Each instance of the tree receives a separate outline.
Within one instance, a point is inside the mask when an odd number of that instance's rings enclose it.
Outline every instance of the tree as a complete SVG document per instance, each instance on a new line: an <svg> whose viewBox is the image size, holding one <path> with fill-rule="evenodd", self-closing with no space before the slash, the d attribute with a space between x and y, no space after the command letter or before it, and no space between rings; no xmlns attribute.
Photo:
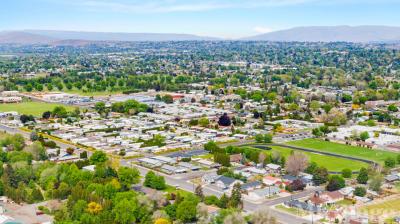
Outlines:
<svg viewBox="0 0 400 224"><path fill-rule="evenodd" d="M287 171L292 175L297 176L298 174L306 169L308 165L308 157L303 153L295 151L289 156L286 162L286 164L285 166Z"/></svg>
<svg viewBox="0 0 400 224"><path fill-rule="evenodd" d="M118 170L118 178L121 184L125 189L129 189L130 188L132 184L136 184L139 183L140 178L140 174L138 170L134 168L124 167L120 167Z"/></svg>
<svg viewBox="0 0 400 224"><path fill-rule="evenodd" d="M255 137L256 142L259 143L270 143L272 142L272 138L273 138L271 134L257 134Z"/></svg>
<svg viewBox="0 0 400 224"><path fill-rule="evenodd" d="M360 138L363 142L364 141L366 140L370 137L368 132L366 131L362 132L360 134Z"/></svg>
<svg viewBox="0 0 400 224"><path fill-rule="evenodd" d="M95 104L95 108L94 108L99 114L103 114L105 112L106 108L105 103L103 102L98 102Z"/></svg>
<svg viewBox="0 0 400 224"><path fill-rule="evenodd" d="M243 216L242 216L240 212L234 212L230 214L225 217L223 222L225 223L223 224L245 224L247 223Z"/></svg>
<svg viewBox="0 0 400 224"><path fill-rule="evenodd" d="M95 151L90 158L90 160L89 158L91 164L96 164L94 165L104 163L108 160L107 156L104 152L100 151Z"/></svg>
<svg viewBox="0 0 400 224"><path fill-rule="evenodd" d="M229 197L224 193L221 197L219 201L219 205L217 205L221 208L227 208L228 206L229 201Z"/></svg>
<svg viewBox="0 0 400 224"><path fill-rule="evenodd" d="M187 197L189 198L183 200L177 207L176 212L176 218L185 223L192 222L193 222L196 220L197 210L197 200L190 197Z"/></svg>
<svg viewBox="0 0 400 224"><path fill-rule="evenodd" d="M387 109L389 110L387 111L394 112L398 112L398 109L396 105L392 104L390 105L389 105Z"/></svg>
<svg viewBox="0 0 400 224"><path fill-rule="evenodd" d="M387 157L389 158L386 158L384 162L385 166L385 167L390 168L394 168L396 164L396 163L395 159L391 157Z"/></svg>
<svg viewBox="0 0 400 224"><path fill-rule="evenodd" d="M231 124L231 120L229 116L228 117L227 113L225 113L220 117L219 118L218 124L221 126L230 126Z"/></svg>
<svg viewBox="0 0 400 224"><path fill-rule="evenodd" d="M228 154L224 153L214 153L214 162L215 162L222 165L222 166L226 166L226 167L230 166L230 156Z"/></svg>
<svg viewBox="0 0 400 224"><path fill-rule="evenodd" d="M66 107L61 106L58 106L54 107L54 108L52 112L52 116L54 117L61 118L66 118L68 114L66 109L64 108Z"/></svg>
<svg viewBox="0 0 400 224"><path fill-rule="evenodd" d="M329 179L328 184L326 187L327 190L330 191L335 191L340 189L344 187L345 187L345 181L341 176L335 175L331 175Z"/></svg>
<svg viewBox="0 0 400 224"><path fill-rule="evenodd" d="M43 111L42 118L45 119L49 119L51 115L51 112L49 111L45 111L44 113Z"/></svg>
<svg viewBox="0 0 400 224"><path fill-rule="evenodd" d="M233 187L231 195L229 202L229 207L236 208L237 208L241 209L243 206L243 202L241 196L241 185L240 183L236 183Z"/></svg>
<svg viewBox="0 0 400 224"><path fill-rule="evenodd" d="M87 159L87 151L84 151L80 153L80 158L83 159Z"/></svg>
<svg viewBox="0 0 400 224"><path fill-rule="evenodd" d="M38 161L41 160L46 160L47 158L46 151L45 149L39 141L37 141L30 145L31 146L25 147L25 149L26 151L31 153L34 160Z"/></svg>
<svg viewBox="0 0 400 224"><path fill-rule="evenodd" d="M163 96L162 97L161 99L164 103L171 104L173 103L173 97L171 95L167 94Z"/></svg>
<svg viewBox="0 0 400 224"><path fill-rule="evenodd" d="M357 187L356 187L354 191L354 195L361 197L365 196L366 194L366 189L363 187L359 187L361 186Z"/></svg>
<svg viewBox="0 0 400 224"><path fill-rule="evenodd" d="M204 199L204 195L203 190L201 185L198 185L195 190L195 195L198 196L201 200L202 202Z"/></svg>
<svg viewBox="0 0 400 224"><path fill-rule="evenodd" d="M214 141L211 141L207 142L205 145L204 143L204 148L205 150L210 152L212 153L218 151L219 151L220 148L219 147Z"/></svg>
<svg viewBox="0 0 400 224"><path fill-rule="evenodd" d="M346 168L347 169L343 169L342 172L342 177L347 178L351 178L352 174L352 171L350 169Z"/></svg>
<svg viewBox="0 0 400 224"><path fill-rule="evenodd" d="M275 217L271 215L267 209L260 209L253 213L253 214L250 219L252 224L276 224L278 223Z"/></svg>
<svg viewBox="0 0 400 224"><path fill-rule="evenodd" d="M357 182L360 184L366 184L368 180L368 173L367 169L363 167L364 168L361 168L357 177Z"/></svg>
<svg viewBox="0 0 400 224"><path fill-rule="evenodd" d="M380 192L383 180L382 176L378 174L374 176L373 176L370 181L369 185L369 189L374 190L372 191Z"/></svg>
<svg viewBox="0 0 400 224"><path fill-rule="evenodd" d="M30 134L30 140L33 141L37 141L39 137L36 131L32 131Z"/></svg>
<svg viewBox="0 0 400 224"><path fill-rule="evenodd" d="M116 223L125 224L135 223L136 221L135 212L137 208L137 203L133 200L129 200L125 198L121 199L123 200L117 201L115 206L112 210L113 215L114 214Z"/></svg>
<svg viewBox="0 0 400 224"><path fill-rule="evenodd" d="M144 186L146 186L154 189L161 190L165 189L166 187L166 185L164 177L156 175L153 171L149 171L146 175L145 177Z"/></svg>
<svg viewBox="0 0 400 224"><path fill-rule="evenodd" d="M348 94L343 94L342 98L342 102L348 102L352 101L352 96Z"/></svg>
<svg viewBox="0 0 400 224"><path fill-rule="evenodd" d="M203 127L208 127L210 123L208 118L207 117L203 117L198 120L198 124Z"/></svg>
<svg viewBox="0 0 400 224"><path fill-rule="evenodd" d="M36 187L35 187L32 192L32 198L34 202L39 202L44 200L42 199L44 199L42 194L40 190L41 189L39 189Z"/></svg>
<svg viewBox="0 0 400 224"><path fill-rule="evenodd" d="M299 179L294 180L292 183L290 183L288 187L289 191L297 191L304 190L305 186L305 184Z"/></svg>
<svg viewBox="0 0 400 224"><path fill-rule="evenodd" d="M75 150L73 149L75 148L68 147L66 150L66 151L69 155L73 155Z"/></svg>
<svg viewBox="0 0 400 224"><path fill-rule="evenodd" d="M323 134L320 130L319 128L316 128L312 129L312 134L316 137L318 138L319 137L323 136Z"/></svg>
<svg viewBox="0 0 400 224"><path fill-rule="evenodd" d="M28 122L35 122L35 118L31 115L27 115L23 114L20 116L20 121L24 124Z"/></svg>

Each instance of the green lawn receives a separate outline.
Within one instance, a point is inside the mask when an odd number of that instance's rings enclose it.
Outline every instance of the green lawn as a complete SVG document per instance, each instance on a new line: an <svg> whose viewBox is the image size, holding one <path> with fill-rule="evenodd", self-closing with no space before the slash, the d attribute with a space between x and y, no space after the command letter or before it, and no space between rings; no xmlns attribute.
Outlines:
<svg viewBox="0 0 400 224"><path fill-rule="evenodd" d="M51 103L37 102L21 102L23 103L2 104L0 104L0 112L15 111L21 114L33 115L36 116L40 117L44 111L52 111L54 107L59 106L64 106L67 110L71 111L75 108L72 106L68 106L60 104Z"/></svg>
<svg viewBox="0 0 400 224"><path fill-rule="evenodd" d="M368 164L362 162L349 160L347 159L330 156L319 154L307 152L302 153L306 154L311 162L316 162L318 165L326 167L329 171L339 171L339 172L346 168L350 169L354 171L358 170L362 167L368 167ZM291 154L292 149L281 147L276 146L272 146L272 151L277 151L279 152L286 157L287 157Z"/></svg>
<svg viewBox="0 0 400 224"><path fill-rule="evenodd" d="M328 152L342 155L346 155L359 158L371 160L379 163L383 164L385 159L389 157L397 157L398 153L391 152L373 149L369 149L361 147L351 146L337 143L329 142L317 139L305 139L301 140L289 142L286 144L290 145L307 148L312 149L323 152Z"/></svg>

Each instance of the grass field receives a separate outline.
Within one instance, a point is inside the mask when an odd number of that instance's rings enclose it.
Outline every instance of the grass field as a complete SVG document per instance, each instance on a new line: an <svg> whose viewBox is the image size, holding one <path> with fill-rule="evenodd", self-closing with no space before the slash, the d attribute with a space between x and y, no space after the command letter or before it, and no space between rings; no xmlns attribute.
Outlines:
<svg viewBox="0 0 400 224"><path fill-rule="evenodd" d="M337 171L339 172L346 168L356 171L360 169L362 167L368 167L368 164L362 162L349 160L347 159L324 155L307 152L302 153L306 154L311 162L316 162L318 165L323 166L329 170L330 171ZM274 146L270 148L274 151L278 151L279 152L286 157L287 157L291 154L292 149L282 147Z"/></svg>
<svg viewBox="0 0 400 224"><path fill-rule="evenodd" d="M23 103L2 104L0 104L0 112L15 111L21 114L24 114L37 116L41 116L43 112L53 110L54 107L59 106L64 106L67 110L71 111L75 108L72 106L68 106L60 104L49 103L39 102L21 102Z"/></svg>
<svg viewBox="0 0 400 224"><path fill-rule="evenodd" d="M294 141L286 143L289 145L295 146L312 149L323 152L328 152L337 154L350 156L360 158L374 161L383 164L385 159L389 157L397 157L398 153L391 152L373 149L369 149L361 147L351 146L343 144L336 143L315 139L304 139L302 140Z"/></svg>
<svg viewBox="0 0 400 224"><path fill-rule="evenodd" d="M360 210L362 213L366 213L370 215L387 215L389 216L393 214L398 214L398 211L400 211L400 197L396 197L398 198L387 199L387 200L375 203L365 206L361 207Z"/></svg>

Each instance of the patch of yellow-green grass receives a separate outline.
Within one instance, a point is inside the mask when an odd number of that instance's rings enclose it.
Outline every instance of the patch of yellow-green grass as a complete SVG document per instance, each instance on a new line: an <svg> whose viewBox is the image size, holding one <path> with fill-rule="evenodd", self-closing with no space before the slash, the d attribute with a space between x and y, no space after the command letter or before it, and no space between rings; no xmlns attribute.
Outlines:
<svg viewBox="0 0 400 224"><path fill-rule="evenodd" d="M393 198L374 203L364 206L359 209L361 213L366 213L370 215L388 215L393 214L400 211L400 197L396 197L398 198Z"/></svg>
<svg viewBox="0 0 400 224"><path fill-rule="evenodd" d="M13 103L7 104L0 104L0 112L15 111L19 113L20 114L32 115L38 117L39 117L46 111L51 111L57 106L61 106L65 107L68 111L72 111L76 107L53 103L37 102L32 102L34 101L30 102Z"/></svg>
<svg viewBox="0 0 400 224"><path fill-rule="evenodd" d="M85 90L83 89L78 89L74 88L70 90L66 89L62 90L62 92L74 94L77 94L83 96L107 96L111 95L120 94L123 92L121 91L107 91L109 90L103 91L93 91L95 92Z"/></svg>
<svg viewBox="0 0 400 224"><path fill-rule="evenodd" d="M274 207L277 209L297 216L304 216L308 214L307 212L301 209L296 208L292 207L287 207L283 205L278 205Z"/></svg>
<svg viewBox="0 0 400 224"><path fill-rule="evenodd" d="M335 203L336 205L349 206L353 205L354 203L354 201L348 199L344 199Z"/></svg>
<svg viewBox="0 0 400 224"><path fill-rule="evenodd" d="M362 147L353 146L337 143L316 139L304 139L302 140L294 141L286 143L289 145L301 147L323 152L328 152L341 155L345 155L358 158L370 160L383 164L385 160L389 157L396 158L399 153L392 152L374 149L369 149Z"/></svg>
<svg viewBox="0 0 400 224"><path fill-rule="evenodd" d="M166 189L162 190L165 192L170 194L172 193L176 194L175 195L179 193L182 197L186 197L190 195L194 195L193 193L180 189L174 186L168 185L167 185Z"/></svg>

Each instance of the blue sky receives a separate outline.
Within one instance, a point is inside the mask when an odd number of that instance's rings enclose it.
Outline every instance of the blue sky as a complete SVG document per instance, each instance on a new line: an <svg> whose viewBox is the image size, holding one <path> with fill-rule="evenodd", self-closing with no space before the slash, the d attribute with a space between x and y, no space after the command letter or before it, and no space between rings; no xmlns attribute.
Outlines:
<svg viewBox="0 0 400 224"><path fill-rule="evenodd" d="M377 25L400 26L400 0L0 0L0 30L42 29L88 31L123 32L185 33L214 36L229 38L235 38L300 26L339 25Z"/></svg>

